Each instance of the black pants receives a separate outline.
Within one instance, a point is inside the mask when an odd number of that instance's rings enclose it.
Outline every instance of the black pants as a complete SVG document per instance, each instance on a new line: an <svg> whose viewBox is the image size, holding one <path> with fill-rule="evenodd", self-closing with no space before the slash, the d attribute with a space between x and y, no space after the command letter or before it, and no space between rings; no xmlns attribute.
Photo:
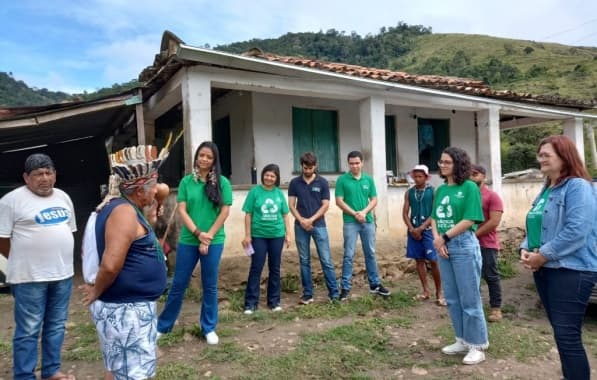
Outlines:
<svg viewBox="0 0 597 380"><path fill-rule="evenodd" d="M500 275L498 269L498 264L497 260L498 250L491 248L485 248L481 247L482 259L482 276L488 285L490 308L500 308L502 303L501 298L501 292Z"/></svg>

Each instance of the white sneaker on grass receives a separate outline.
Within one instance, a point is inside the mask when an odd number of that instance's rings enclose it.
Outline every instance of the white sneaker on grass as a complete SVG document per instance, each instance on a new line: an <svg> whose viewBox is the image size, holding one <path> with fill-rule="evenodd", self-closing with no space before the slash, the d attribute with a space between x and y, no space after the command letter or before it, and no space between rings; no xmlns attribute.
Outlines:
<svg viewBox="0 0 597 380"><path fill-rule="evenodd" d="M217 334L213 331L205 335L206 340L208 345L217 345L219 342L219 338Z"/></svg>
<svg viewBox="0 0 597 380"><path fill-rule="evenodd" d="M469 348L463 343L462 343L461 339L457 339L455 343L444 347L441 349L442 353L446 354L447 355L466 354L469 352Z"/></svg>
<svg viewBox="0 0 597 380"><path fill-rule="evenodd" d="M470 348L469 352L467 354L463 359L463 364L470 365L472 365L480 363L484 361L485 361L485 355L483 351L473 347L474 348Z"/></svg>

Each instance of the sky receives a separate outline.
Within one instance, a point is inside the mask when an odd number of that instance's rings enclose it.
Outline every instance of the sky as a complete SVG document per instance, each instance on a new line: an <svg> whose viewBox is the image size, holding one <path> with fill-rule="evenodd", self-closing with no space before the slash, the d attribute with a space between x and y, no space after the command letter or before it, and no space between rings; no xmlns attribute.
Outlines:
<svg viewBox="0 0 597 380"><path fill-rule="evenodd" d="M333 29L362 35L378 33L381 27L395 26L401 21L411 25L421 25L432 28L433 33L464 33L583 46L597 47L597 0L506 0L494 1L472 0L377 0L373 1L335 0L251 0L48 0L0 0L0 71L12 73L13 77L33 87L72 93L89 92L137 78L142 69L151 64L159 49L163 32L169 29L190 46L214 46L253 39L275 38L289 32L315 32Z"/></svg>

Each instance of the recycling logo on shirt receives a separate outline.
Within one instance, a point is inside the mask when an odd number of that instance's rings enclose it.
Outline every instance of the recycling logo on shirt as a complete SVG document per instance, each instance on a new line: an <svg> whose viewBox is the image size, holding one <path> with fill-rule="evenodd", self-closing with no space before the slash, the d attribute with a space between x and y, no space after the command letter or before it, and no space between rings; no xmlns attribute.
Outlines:
<svg viewBox="0 0 597 380"><path fill-rule="evenodd" d="M539 199L536 205L531 209L530 213L535 214L541 214L543 207L544 202L545 204L545 199L541 198L542 199Z"/></svg>
<svg viewBox="0 0 597 380"><path fill-rule="evenodd" d="M264 203L261 207L262 219L265 220L276 220L278 215L278 213L277 215L279 209L277 204L275 203L273 199L269 198L267 198L264 202Z"/></svg>
<svg viewBox="0 0 597 380"><path fill-rule="evenodd" d="M436 214L438 217L443 219L446 218L450 218L453 216L453 212L452 208L450 204L450 196L446 196L441 200L440 204L437 209Z"/></svg>

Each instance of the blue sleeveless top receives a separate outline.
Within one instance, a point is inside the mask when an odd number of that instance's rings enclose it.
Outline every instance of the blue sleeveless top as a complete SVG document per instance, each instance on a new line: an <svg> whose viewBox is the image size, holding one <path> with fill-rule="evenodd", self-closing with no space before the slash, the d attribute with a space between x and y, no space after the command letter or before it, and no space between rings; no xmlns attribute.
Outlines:
<svg viewBox="0 0 597 380"><path fill-rule="evenodd" d="M410 217L413 227L417 228L425 222L427 218L431 216L433 203L433 187L427 184L424 190L419 190L414 186L408 190L408 197L411 210Z"/></svg>
<svg viewBox="0 0 597 380"><path fill-rule="evenodd" d="M153 230L144 219L137 215L137 220L149 231L146 235L133 241L127 253L123 267L113 283L104 292L99 298L102 302L119 303L150 301L154 301L164 292L166 285L166 269L164 260L156 246L157 240ZM98 213L95 227L97 248L101 262L105 247L105 228L106 222L114 208L122 204L129 204L127 200L120 198L114 198Z"/></svg>

